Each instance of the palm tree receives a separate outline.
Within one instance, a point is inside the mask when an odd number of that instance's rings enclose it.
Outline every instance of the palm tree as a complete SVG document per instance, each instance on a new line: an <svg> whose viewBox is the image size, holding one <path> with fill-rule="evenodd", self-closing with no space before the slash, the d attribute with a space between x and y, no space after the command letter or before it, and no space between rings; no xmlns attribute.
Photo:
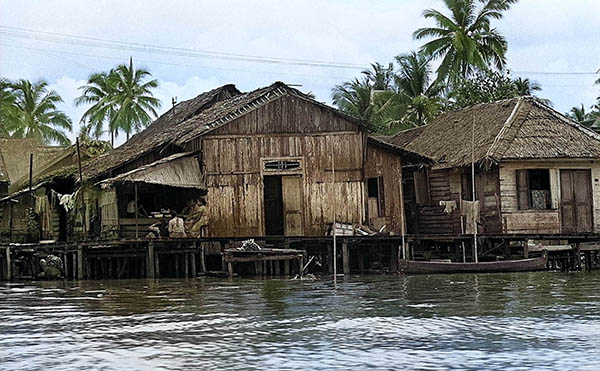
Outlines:
<svg viewBox="0 0 600 371"><path fill-rule="evenodd" d="M0 79L0 137L10 137L10 127L15 121L16 116L17 112L15 104L15 96L11 88L11 84L8 80L4 79Z"/></svg>
<svg viewBox="0 0 600 371"><path fill-rule="evenodd" d="M573 120L584 126L591 128L596 127L598 122L600 124L600 116L597 111L593 110L597 106L593 106L591 111L587 112L583 104L582 103L580 107L574 106L566 115Z"/></svg>
<svg viewBox="0 0 600 371"><path fill-rule="evenodd" d="M538 82L532 81L527 78L522 78L518 78L513 80L513 82L517 90L518 96L530 96L534 97L539 101L549 106L553 106L552 102L549 99L537 97L536 93L542 90L541 86Z"/></svg>
<svg viewBox="0 0 600 371"><path fill-rule="evenodd" d="M505 39L496 29L491 27L491 21L502 19L504 11L508 10L517 0L443 0L451 15L446 15L434 9L425 10L423 14L424 18L432 18L436 23L436 27L421 28L415 31L413 35L414 39L435 38L421 46L421 51L434 59L443 59L437 71L438 80L442 81L468 77L476 70L486 70L492 67L501 70L506 62L505 54L508 47ZM478 2L483 3L478 9L477 5Z"/></svg>
<svg viewBox="0 0 600 371"><path fill-rule="evenodd" d="M440 100L440 92L439 85L431 82L431 69L429 65L429 59L422 54L413 51L412 53L397 56L396 61L399 66L398 72L396 75L396 84L398 92L402 95L406 104L406 113L402 121L413 126L420 126L425 124L439 113L441 107Z"/></svg>
<svg viewBox="0 0 600 371"><path fill-rule="evenodd" d="M378 62L371 64L371 70L365 70L361 72L367 79L374 90L381 91L386 91L391 90L394 82L394 67L392 63L389 63L387 67L383 65Z"/></svg>
<svg viewBox="0 0 600 371"><path fill-rule="evenodd" d="M88 78L87 84L78 88L82 93L79 97L75 99L74 104L78 106L85 104L93 104L83 115L80 121L84 126L86 133L96 139L99 139L105 131L105 124L108 125L108 129L111 134L111 145L114 146L115 128L113 124L115 113L115 105L112 101L115 95L115 90L111 84L109 78L112 71L108 73L105 72L93 73Z"/></svg>
<svg viewBox="0 0 600 371"><path fill-rule="evenodd" d="M69 117L63 112L58 110L56 105L63 100L55 91L48 91L46 82L42 80L33 84L26 80L22 79L10 85L15 97L16 116L14 126L10 128L12 137L19 138L34 138L45 144L53 142L57 142L62 145L66 145L70 144L70 140L66 136L65 131L72 132L72 123Z"/></svg>
<svg viewBox="0 0 600 371"><path fill-rule="evenodd" d="M336 86L332 89L332 99L334 104L341 110L353 116L365 121L370 121L371 117L371 109L372 87L369 82L368 78L359 79L355 78L354 80L348 81Z"/></svg>
<svg viewBox="0 0 600 371"><path fill-rule="evenodd" d="M520 78L520 77L514 80L513 80L516 87L518 91L519 96L532 96L536 94L534 93L542 90L541 85L535 81L531 81L527 78Z"/></svg>
<svg viewBox="0 0 600 371"><path fill-rule="evenodd" d="M155 119L158 115L156 111L160 106L160 101L153 96L152 89L158 87L158 82L155 78L149 81L143 81L152 74L147 70L142 68L138 69L134 68L132 58L130 58L129 65L123 64L116 67L113 72L109 76L110 82L113 86L115 90L112 102L116 105L114 116L114 126L117 130L121 130L126 133L128 141L131 133L141 130L149 124L153 119L151 114Z"/></svg>

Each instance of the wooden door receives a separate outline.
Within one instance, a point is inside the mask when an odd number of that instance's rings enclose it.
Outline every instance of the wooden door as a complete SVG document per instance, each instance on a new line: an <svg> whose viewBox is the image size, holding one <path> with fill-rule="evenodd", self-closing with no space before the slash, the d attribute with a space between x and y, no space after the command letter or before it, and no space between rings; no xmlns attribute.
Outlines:
<svg viewBox="0 0 600 371"><path fill-rule="evenodd" d="M284 217L284 234L287 236L301 236L304 234L303 223L303 198L302 194L303 186L302 176L282 176L283 205Z"/></svg>
<svg viewBox="0 0 600 371"><path fill-rule="evenodd" d="M592 232L593 228L592 219L592 199L591 174L589 170L560 170L561 201L561 211L562 227L561 229L563 233L575 233Z"/></svg>

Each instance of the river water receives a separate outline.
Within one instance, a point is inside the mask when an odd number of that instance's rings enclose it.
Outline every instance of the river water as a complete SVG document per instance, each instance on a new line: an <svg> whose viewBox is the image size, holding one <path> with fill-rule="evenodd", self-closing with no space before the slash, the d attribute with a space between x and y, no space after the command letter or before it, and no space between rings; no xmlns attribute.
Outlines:
<svg viewBox="0 0 600 371"><path fill-rule="evenodd" d="M514 274L412 276L368 276L339 279L335 288L329 276L313 281L232 279L159 280L5 283L0 284L0 370L43 369L88 370L179 369L368 369L537 369L600 369L600 273L526 273Z"/></svg>

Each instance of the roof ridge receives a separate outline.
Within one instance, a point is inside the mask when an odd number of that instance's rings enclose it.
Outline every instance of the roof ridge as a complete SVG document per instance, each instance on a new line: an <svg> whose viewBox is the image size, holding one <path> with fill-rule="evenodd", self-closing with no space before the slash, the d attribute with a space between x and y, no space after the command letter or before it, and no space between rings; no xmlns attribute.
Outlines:
<svg viewBox="0 0 600 371"><path fill-rule="evenodd" d="M556 110L554 108L540 102L536 99L533 99L533 104L541 108L546 110L565 123L586 134L595 139L600 141L600 135L591 129L584 126L579 123Z"/></svg>
<svg viewBox="0 0 600 371"><path fill-rule="evenodd" d="M515 120L524 100L523 97L519 97L511 113L494 139L493 143L491 145L483 158L498 161L501 159L496 157L495 155L499 148L501 140L505 139L504 137L508 129L511 128Z"/></svg>

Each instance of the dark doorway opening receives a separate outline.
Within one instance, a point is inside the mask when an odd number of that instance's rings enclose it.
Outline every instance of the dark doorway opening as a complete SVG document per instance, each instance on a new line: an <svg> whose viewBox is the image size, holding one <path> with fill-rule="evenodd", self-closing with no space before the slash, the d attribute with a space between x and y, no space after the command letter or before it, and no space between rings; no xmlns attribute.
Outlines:
<svg viewBox="0 0 600 371"><path fill-rule="evenodd" d="M265 221L265 235L284 235L284 226L283 203L282 180L282 176L264 176L264 199Z"/></svg>

